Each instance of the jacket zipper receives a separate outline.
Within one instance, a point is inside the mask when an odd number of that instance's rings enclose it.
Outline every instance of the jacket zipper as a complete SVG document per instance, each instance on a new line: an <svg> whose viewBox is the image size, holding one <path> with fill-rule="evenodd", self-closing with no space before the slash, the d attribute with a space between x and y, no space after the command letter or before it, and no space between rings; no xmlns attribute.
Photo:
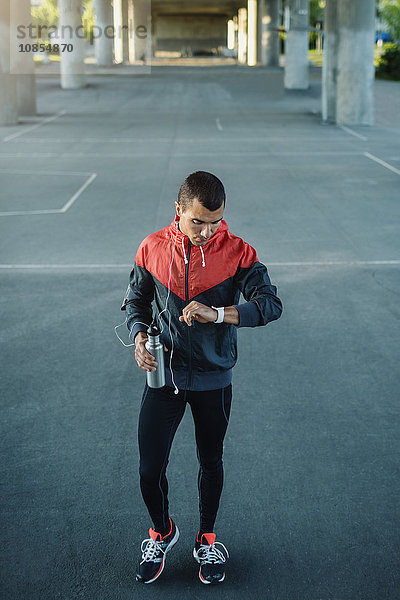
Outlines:
<svg viewBox="0 0 400 600"><path fill-rule="evenodd" d="M188 246L187 257L187 261L185 271L185 297L187 303L189 300L189 266L190 262L191 250L192 245L189 239ZM188 377L187 382L189 387L191 386L192 374L192 356L191 333L191 328L187 326L188 338L188 347L189 351L188 356L189 356L188 365Z"/></svg>
<svg viewBox="0 0 400 600"><path fill-rule="evenodd" d="M189 265L192 245L189 239L188 245L188 249L186 257L187 261L185 271L185 300L188 301L189 299Z"/></svg>

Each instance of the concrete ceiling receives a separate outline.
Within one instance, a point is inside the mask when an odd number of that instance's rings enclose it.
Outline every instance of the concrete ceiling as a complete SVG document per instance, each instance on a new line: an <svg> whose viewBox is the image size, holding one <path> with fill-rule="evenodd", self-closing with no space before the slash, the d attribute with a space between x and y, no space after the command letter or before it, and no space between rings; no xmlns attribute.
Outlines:
<svg viewBox="0 0 400 600"><path fill-rule="evenodd" d="M224 0L220 1L216 0L173 0L172 2L167 0L152 0L151 6L152 8L152 13L165 14L177 14L181 15L186 14L217 14L232 15L236 14L239 8L247 6L247 0Z"/></svg>

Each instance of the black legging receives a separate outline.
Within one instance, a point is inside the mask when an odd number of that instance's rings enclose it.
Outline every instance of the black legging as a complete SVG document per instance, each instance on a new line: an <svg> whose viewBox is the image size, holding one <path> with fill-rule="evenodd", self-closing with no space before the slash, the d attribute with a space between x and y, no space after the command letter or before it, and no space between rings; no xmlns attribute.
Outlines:
<svg viewBox="0 0 400 600"><path fill-rule="evenodd" d="M229 419L232 395L232 386L210 391L190 391L180 390L176 395L173 388L166 386L159 389L153 389L145 385L139 419L138 433L140 457L140 483L142 495L154 525L155 530L163 534L169 531L168 488L166 469L173 438L184 414L186 403L190 405L194 421L198 460L200 466L198 476L200 519L200 532L212 532L216 517L223 485L223 442Z"/></svg>

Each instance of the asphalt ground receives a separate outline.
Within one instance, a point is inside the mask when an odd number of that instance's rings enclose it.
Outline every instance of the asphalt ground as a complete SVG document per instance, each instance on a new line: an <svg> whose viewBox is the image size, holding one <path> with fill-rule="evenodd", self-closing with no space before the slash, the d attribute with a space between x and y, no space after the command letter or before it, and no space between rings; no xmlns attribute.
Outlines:
<svg viewBox="0 0 400 600"><path fill-rule="evenodd" d="M1 590L4 600L50 600L201 599L323 600L394 600L399 598L399 423L398 382L400 126L399 83L376 82L377 118L375 126L343 128L321 123L318 70L312 70L309 91L285 93L280 100L271 97L267 69L158 67L147 76L91 76L85 90L61 91L55 78L38 79L38 117L23 119L19 126L0 128L1 178L0 210L2 361L2 494ZM169 471L171 513L181 530L181 538L167 560L166 570L156 583L146 587L134 581L139 548L150 524L139 490L136 426L144 376L134 364L132 349L123 348L113 330L125 318L119 309L136 249L143 237L171 222L178 187L189 171L210 169L225 182L228 198L225 216L231 230L255 246L284 302L283 317L265 328L239 331L239 360L235 369L233 406L225 446L226 477L216 531L231 553L225 583L215 588L201 585L191 551L198 524L197 467L190 410L186 414L172 448Z"/></svg>

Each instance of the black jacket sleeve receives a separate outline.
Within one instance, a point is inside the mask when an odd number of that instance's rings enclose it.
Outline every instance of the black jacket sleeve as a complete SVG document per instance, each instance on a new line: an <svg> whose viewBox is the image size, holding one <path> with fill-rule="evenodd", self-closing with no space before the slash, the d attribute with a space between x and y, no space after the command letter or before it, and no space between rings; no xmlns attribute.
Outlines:
<svg viewBox="0 0 400 600"><path fill-rule="evenodd" d="M136 334L140 331L146 331L148 327L151 323L153 318L152 302L154 298L154 281L152 276L144 267L140 267L135 262L133 268L130 274L130 280L125 299L121 309L126 310L127 316L127 324L132 340L134 340Z"/></svg>
<svg viewBox="0 0 400 600"><path fill-rule="evenodd" d="M277 290L276 286L272 285L265 265L259 262L255 262L250 268L239 268L235 276L235 283L242 294L247 303L236 305L235 306L239 313L239 327L254 327L266 324L279 318L282 312L282 303L277 295Z"/></svg>

